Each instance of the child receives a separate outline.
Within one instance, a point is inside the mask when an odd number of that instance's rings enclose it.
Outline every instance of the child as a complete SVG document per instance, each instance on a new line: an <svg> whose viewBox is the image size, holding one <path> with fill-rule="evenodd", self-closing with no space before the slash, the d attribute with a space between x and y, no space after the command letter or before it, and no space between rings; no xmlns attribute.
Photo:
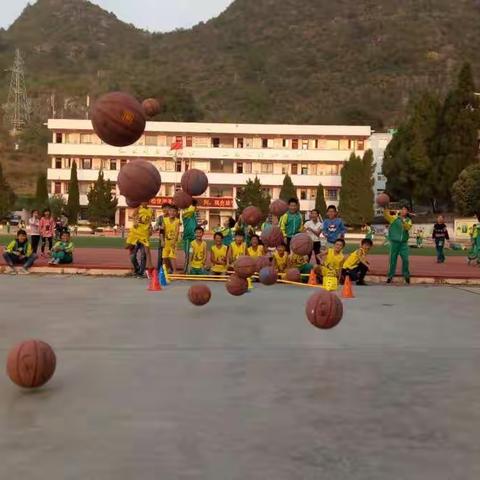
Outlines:
<svg viewBox="0 0 480 480"><path fill-rule="evenodd" d="M344 263L342 271L342 279L346 278L347 275L352 281L356 281L356 284L360 286L365 286L366 284L364 280L369 268L369 263L366 257L373 244L372 240L366 238L361 241L361 247L347 257Z"/></svg>
<svg viewBox="0 0 480 480"><path fill-rule="evenodd" d="M30 219L28 220L30 233L31 244L33 253L37 255L38 248L40 241L40 218L38 210L33 210Z"/></svg>
<svg viewBox="0 0 480 480"><path fill-rule="evenodd" d="M180 220L178 218L178 211L177 206L171 205L168 212L168 216L164 218L165 242L165 246L163 250L163 257L168 273L172 274L174 271L174 262L176 258L176 249L179 237Z"/></svg>
<svg viewBox="0 0 480 480"><path fill-rule="evenodd" d="M279 225L285 238L286 238L287 251L290 251L290 244L292 237L299 233L303 230L303 221L302 216L299 211L299 201L295 198L291 198L288 203L290 209L280 218Z"/></svg>
<svg viewBox="0 0 480 480"><path fill-rule="evenodd" d="M48 208L43 211L43 215L39 222L39 228L42 242L41 249L41 255L45 257L45 248L48 241L49 252L51 252L53 245L53 238L55 227L55 222L51 216L51 212Z"/></svg>
<svg viewBox="0 0 480 480"><path fill-rule="evenodd" d="M423 239L424 237L423 230L422 228L418 228L416 232L416 247L418 248L422 248L423 246Z"/></svg>
<svg viewBox="0 0 480 480"><path fill-rule="evenodd" d="M346 233L346 229L342 219L338 218L338 213L336 208L333 204L327 207L326 217L328 218L324 220L323 225L323 233L326 238L327 242L327 247L332 248L337 239L343 239Z"/></svg>
<svg viewBox="0 0 480 480"><path fill-rule="evenodd" d="M437 255L437 263L445 263L445 256L444 252L445 240L449 240L449 235L448 230L444 221L443 215L438 215L437 219L437 223L434 224L432 233L432 237L434 241Z"/></svg>
<svg viewBox="0 0 480 480"><path fill-rule="evenodd" d="M314 258L317 263L319 258L317 257L320 253L321 248L321 244L320 235L322 231L322 223L319 218L319 212L314 208L310 213L310 217L308 221L304 225L305 232L309 235L313 242L313 248Z"/></svg>
<svg viewBox="0 0 480 480"><path fill-rule="evenodd" d="M323 281L323 277L334 277L340 280L344 259L343 250L345 246L345 241L342 239L337 239L332 248L324 249L318 256L319 266L315 268L315 272L321 281Z"/></svg>
<svg viewBox="0 0 480 480"><path fill-rule="evenodd" d="M210 252L211 270L212 275L225 275L227 271L227 256L229 248L224 244L224 238L221 232L217 232L214 236L214 244L211 248Z"/></svg>
<svg viewBox="0 0 480 480"><path fill-rule="evenodd" d="M236 259L241 256L246 255L247 251L247 247L245 241L245 233L241 230L237 230L235 233L234 242L230 246L228 253L229 266L232 266Z"/></svg>
<svg viewBox="0 0 480 480"><path fill-rule="evenodd" d="M287 267L288 263L288 255L286 251L286 245L287 244L283 243L278 246L276 250L273 254L273 258L274 266L276 270L279 274L284 273Z"/></svg>
<svg viewBox="0 0 480 480"><path fill-rule="evenodd" d="M313 269L313 265L308 262L308 257L291 252L289 256L288 263L288 268L297 268L301 274L309 274L312 269Z"/></svg>
<svg viewBox="0 0 480 480"><path fill-rule="evenodd" d="M48 263L53 264L69 264L73 263L73 251L74 247L69 232L64 231L61 235L60 240L56 242L53 248L52 255L52 260Z"/></svg>
<svg viewBox="0 0 480 480"><path fill-rule="evenodd" d="M365 238L371 240L373 243L373 240L375 232L374 228L371 225L367 224L366 223L362 229L365 233Z"/></svg>
<svg viewBox="0 0 480 480"><path fill-rule="evenodd" d="M247 254L252 257L257 258L264 255L264 249L263 245L260 244L260 238L256 235L252 235L251 240L251 245L247 250Z"/></svg>
<svg viewBox="0 0 480 480"><path fill-rule="evenodd" d="M478 223L472 226L471 240L472 244L471 243L471 248L468 253L468 264L469 264L476 259L476 263L480 266L480 223ZM480 222L480 214L478 214L477 217Z"/></svg>
<svg viewBox="0 0 480 480"><path fill-rule="evenodd" d="M194 232L195 236L195 240L190 243L190 262L189 260L190 268L190 275L206 275L205 266L207 254L207 243L203 239L204 231L202 227L196 227Z"/></svg>
<svg viewBox="0 0 480 480"><path fill-rule="evenodd" d="M187 273L188 269L189 255L190 251L190 245L192 241L196 238L197 218L196 216L198 201L194 199L191 206L186 209L182 210L183 238L182 245L185 256L184 273Z"/></svg>
<svg viewBox="0 0 480 480"><path fill-rule="evenodd" d="M9 243L3 255L4 260L10 268L12 274L28 274L30 268L38 257L33 253L32 248L28 240L27 235L25 230L18 230L16 239ZM14 265L22 265L21 269L18 273Z"/></svg>
<svg viewBox="0 0 480 480"><path fill-rule="evenodd" d="M223 244L228 247L230 246L233 241L233 230L235 226L235 221L233 217L229 217L224 223L224 227L218 227L215 229L215 233L221 233L223 238Z"/></svg>

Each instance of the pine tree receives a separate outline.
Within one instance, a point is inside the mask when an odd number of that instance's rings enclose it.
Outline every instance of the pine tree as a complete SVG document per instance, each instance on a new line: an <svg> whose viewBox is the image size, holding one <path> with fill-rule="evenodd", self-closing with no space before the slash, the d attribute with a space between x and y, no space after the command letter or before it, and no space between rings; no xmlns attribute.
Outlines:
<svg viewBox="0 0 480 480"><path fill-rule="evenodd" d="M53 218L58 218L61 214L65 212L66 204L64 199L62 195L52 195L54 196L50 197L48 206L51 212Z"/></svg>
<svg viewBox="0 0 480 480"><path fill-rule="evenodd" d="M265 218L268 214L271 197L263 190L259 179L256 176L253 181L248 179L244 188L238 189L238 195L236 199L238 211L239 215L247 207L253 205L260 209L265 216Z"/></svg>
<svg viewBox="0 0 480 480"><path fill-rule="evenodd" d="M48 189L47 182L47 178L46 174L40 174L37 178L36 191L36 195L35 199L36 203L36 207L41 210L48 207L49 201Z"/></svg>
<svg viewBox="0 0 480 480"><path fill-rule="evenodd" d="M361 162L362 164L362 174L360 184L361 184L360 195L360 219L362 224L371 223L374 217L374 181L374 177L375 167L373 151L369 149L364 154Z"/></svg>
<svg viewBox="0 0 480 480"><path fill-rule="evenodd" d="M16 198L16 196L3 174L3 168L0 162L0 219L7 217L10 213L14 206Z"/></svg>
<svg viewBox="0 0 480 480"><path fill-rule="evenodd" d="M462 171L458 179L454 184L452 188L452 192L453 200L456 210L462 215L468 216L475 215L478 217L480 214L480 163L476 163L468 167Z"/></svg>
<svg viewBox="0 0 480 480"><path fill-rule="evenodd" d="M87 217L91 224L93 229L103 225L111 225L114 223L116 207L118 202L115 196L112 192L114 186L111 181L105 181L103 171L100 171L97 180L94 185L87 194L88 202Z"/></svg>
<svg viewBox="0 0 480 480"><path fill-rule="evenodd" d="M76 162L73 162L71 169L71 176L69 186L69 194L67 206L67 214L70 224L76 224L78 220L79 212L80 214L80 203L79 188L77 174L77 169Z"/></svg>
<svg viewBox="0 0 480 480"><path fill-rule="evenodd" d="M353 226L363 225L361 207L361 196L366 192L363 191L363 168L362 161L359 157L352 153L349 159L342 168L341 175L341 185L339 208L340 214L346 223Z"/></svg>
<svg viewBox="0 0 480 480"><path fill-rule="evenodd" d="M292 182L291 178L287 173L284 178L282 187L279 196L280 199L286 202L287 202L292 198L297 198L296 189Z"/></svg>
<svg viewBox="0 0 480 480"><path fill-rule="evenodd" d="M326 215L327 206L325 200L324 192L324 188L322 184L320 182L319 184L316 191L315 208L320 214L324 219Z"/></svg>

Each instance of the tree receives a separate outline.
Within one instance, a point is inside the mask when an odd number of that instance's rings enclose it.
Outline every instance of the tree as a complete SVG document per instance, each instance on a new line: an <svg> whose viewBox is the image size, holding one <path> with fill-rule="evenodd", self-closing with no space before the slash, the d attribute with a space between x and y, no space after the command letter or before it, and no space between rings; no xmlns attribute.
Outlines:
<svg viewBox="0 0 480 480"><path fill-rule="evenodd" d="M247 207L251 205L255 206L260 209L265 216L268 215L271 198L263 189L259 179L256 176L253 181L249 179L244 187L238 190L238 195L236 199L238 211L239 215Z"/></svg>
<svg viewBox="0 0 480 480"><path fill-rule="evenodd" d="M316 191L315 209L319 212L323 219L324 218L325 218L327 206L325 200L324 192L324 188L322 184L320 182L319 184Z"/></svg>
<svg viewBox="0 0 480 480"><path fill-rule="evenodd" d="M453 185L452 190L453 201L456 209L460 214L467 216L475 215L480 216L480 163L471 165L461 172L458 179Z"/></svg>
<svg viewBox="0 0 480 480"><path fill-rule="evenodd" d="M349 159L342 168L341 175L341 186L339 208L340 213L345 222L350 225L360 225L364 223L361 218L361 212L360 208L362 191L361 192L362 168L362 160L354 153L352 153Z"/></svg>
<svg viewBox="0 0 480 480"><path fill-rule="evenodd" d="M279 196L280 199L286 202L287 202L292 198L297 198L296 190L290 177L287 173L284 178L282 187Z"/></svg>
<svg viewBox="0 0 480 480"><path fill-rule="evenodd" d="M360 203L359 207L362 224L371 223L374 217L374 199L375 201L374 186L375 183L374 178L375 167L373 151L369 149L365 152L361 161L362 167L362 173L360 181L359 179L360 187Z"/></svg>
<svg viewBox="0 0 480 480"><path fill-rule="evenodd" d="M73 162L71 169L71 174L69 186L69 194L67 206L67 215L71 224L77 224L78 218L80 211L80 203L79 188L77 174L77 169L76 162Z"/></svg>
<svg viewBox="0 0 480 480"><path fill-rule="evenodd" d="M114 185L111 181L104 180L104 175L102 170L100 170L97 181L87 194L88 202L87 216L94 229L102 225L110 225L114 223L115 213L118 201L117 200L112 192Z"/></svg>
<svg viewBox="0 0 480 480"><path fill-rule="evenodd" d="M55 218L59 217L64 211L65 213L66 204L64 199L62 195L55 195L49 198L49 208L51 211L52 217Z"/></svg>
<svg viewBox="0 0 480 480"><path fill-rule="evenodd" d="M0 162L0 219L7 217L10 213L14 206L16 198L16 196L12 188L11 188L3 174L3 168Z"/></svg>
<svg viewBox="0 0 480 480"><path fill-rule="evenodd" d="M47 178L46 174L40 174L37 179L35 201L36 199L36 205L38 209L45 209L48 205L48 200L49 196L48 193Z"/></svg>

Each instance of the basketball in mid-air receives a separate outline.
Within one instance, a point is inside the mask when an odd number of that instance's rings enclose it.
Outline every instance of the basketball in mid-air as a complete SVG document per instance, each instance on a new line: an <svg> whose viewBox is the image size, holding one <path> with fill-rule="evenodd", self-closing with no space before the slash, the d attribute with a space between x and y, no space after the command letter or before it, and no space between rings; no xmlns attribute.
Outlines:
<svg viewBox="0 0 480 480"><path fill-rule="evenodd" d="M308 234L304 233L298 233L291 239L290 248L294 253L298 255L302 255L306 256L311 254L313 247L313 241Z"/></svg>
<svg viewBox="0 0 480 480"><path fill-rule="evenodd" d="M174 195L172 200L173 204L179 208L180 209L185 209L191 206L193 201L192 197L188 194L182 190L178 190Z"/></svg>
<svg viewBox="0 0 480 480"><path fill-rule="evenodd" d="M251 276L255 273L257 268L257 264L255 258L246 255L238 257L233 266L235 273L241 278L245 279Z"/></svg>
<svg viewBox="0 0 480 480"><path fill-rule="evenodd" d="M207 190L208 186L208 178L206 174L202 171L197 169L190 169L184 173L181 179L181 184L183 191L187 193L192 196L198 196L203 194Z"/></svg>
<svg viewBox="0 0 480 480"><path fill-rule="evenodd" d="M261 234L261 240L264 246L268 248L275 248L282 244L284 241L282 230L277 226L269 226L264 229Z"/></svg>
<svg viewBox="0 0 480 480"><path fill-rule="evenodd" d="M343 314L343 304L336 294L328 291L320 290L312 295L308 300L306 306L306 315L311 324L320 329L330 329L336 326L341 321Z"/></svg>
<svg viewBox="0 0 480 480"><path fill-rule="evenodd" d="M141 137L144 132L146 124L146 119L144 109L140 103L131 95L123 92L114 92L103 95L93 105L91 111L91 119L94 131L100 138L104 142L110 145L118 147L124 147L133 144Z"/></svg>
<svg viewBox="0 0 480 480"><path fill-rule="evenodd" d="M300 271L296 268L290 268L285 271L285 279L291 282L297 282L297 283L301 282L301 275Z"/></svg>
<svg viewBox="0 0 480 480"><path fill-rule="evenodd" d="M390 202L390 198L388 194L384 193L381 193L377 196L376 201L377 205L381 207L387 207Z"/></svg>
<svg viewBox="0 0 480 480"><path fill-rule="evenodd" d="M260 271L261 269L265 267L269 267L271 264L271 258L265 255L264 256L260 256L256 258L256 271Z"/></svg>
<svg viewBox="0 0 480 480"><path fill-rule="evenodd" d="M206 285L202 284L200 285L195 285L190 288L188 292L188 298L192 304L198 306L202 306L206 304L210 301L211 297L211 289Z"/></svg>
<svg viewBox="0 0 480 480"><path fill-rule="evenodd" d="M288 204L282 200L278 199L273 201L270 205L269 209L270 213L271 213L276 216L279 217L283 215L287 212L288 208Z"/></svg>
<svg viewBox="0 0 480 480"><path fill-rule="evenodd" d="M153 117L160 113L161 107L159 100L155 98L147 98L149 99L145 99L142 103L145 113L148 117Z"/></svg>
<svg viewBox="0 0 480 480"><path fill-rule="evenodd" d="M277 281L278 276L276 270L272 267L268 266L262 268L259 273L259 280L262 284L267 285L272 285L276 283Z"/></svg>
<svg viewBox="0 0 480 480"><path fill-rule="evenodd" d="M229 293L234 296L240 296L244 294L248 291L248 283L246 279L242 278L235 274L232 274L226 283L226 288Z"/></svg>
<svg viewBox="0 0 480 480"><path fill-rule="evenodd" d="M52 348L45 342L38 340L28 340L20 343L13 347L9 352L7 359L7 373L11 380L20 387L29 388L34 388L39 387L48 382L55 372L56 364L56 357Z"/></svg>
<svg viewBox="0 0 480 480"><path fill-rule="evenodd" d="M120 193L133 202L146 202L155 197L160 189L161 183L161 177L159 172L155 166L146 160L141 159L137 159L131 161L122 167L119 172L117 181Z"/></svg>
<svg viewBox="0 0 480 480"><path fill-rule="evenodd" d="M261 210L254 206L248 206L243 210L242 214L242 218L245 223L249 225L254 227L258 225L261 221L263 217Z"/></svg>

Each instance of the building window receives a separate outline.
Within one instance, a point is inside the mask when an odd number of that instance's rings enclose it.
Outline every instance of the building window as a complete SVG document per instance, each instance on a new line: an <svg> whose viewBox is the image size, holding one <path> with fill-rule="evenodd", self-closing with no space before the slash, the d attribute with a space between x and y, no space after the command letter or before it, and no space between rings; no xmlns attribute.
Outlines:
<svg viewBox="0 0 480 480"><path fill-rule="evenodd" d="M319 143L318 139L315 139L314 148L317 149L318 149L319 145Z"/></svg>
<svg viewBox="0 0 480 480"><path fill-rule="evenodd" d="M309 141L307 140L303 140L302 143L302 149L304 150L308 149L309 145Z"/></svg>
<svg viewBox="0 0 480 480"><path fill-rule="evenodd" d="M237 141L237 148L244 148L244 139L242 138L238 138Z"/></svg>
<svg viewBox="0 0 480 480"><path fill-rule="evenodd" d="M297 139L293 139L292 142L292 149L298 149L299 144L299 140Z"/></svg>
<svg viewBox="0 0 480 480"><path fill-rule="evenodd" d="M325 189L325 199L331 201L336 201L338 197L337 196L337 189Z"/></svg>
<svg viewBox="0 0 480 480"><path fill-rule="evenodd" d="M117 170L117 161L115 160L110 160L110 166L109 164L110 170L114 171Z"/></svg>
<svg viewBox="0 0 480 480"><path fill-rule="evenodd" d="M173 195L173 185L165 185L165 194L168 198L169 197Z"/></svg>
<svg viewBox="0 0 480 480"><path fill-rule="evenodd" d="M61 194L61 182L57 181L55 181L54 184L54 194Z"/></svg>
<svg viewBox="0 0 480 480"><path fill-rule="evenodd" d="M185 160L184 163L185 167L185 171L188 171L190 167L190 163L189 160Z"/></svg>
<svg viewBox="0 0 480 480"><path fill-rule="evenodd" d="M183 146L183 137L181 136L176 136L175 138L175 142L178 143L182 144Z"/></svg>
<svg viewBox="0 0 480 480"><path fill-rule="evenodd" d="M264 138L262 138L262 148L268 148L268 139Z"/></svg>
<svg viewBox="0 0 480 480"><path fill-rule="evenodd" d="M339 149L342 150L348 150L349 148L349 140L347 139L340 139L339 142Z"/></svg>
<svg viewBox="0 0 480 480"><path fill-rule="evenodd" d="M120 162L120 168L121 168L127 164L127 159L121 159Z"/></svg>
<svg viewBox="0 0 480 480"><path fill-rule="evenodd" d="M308 166L304 165L302 165L301 168L301 175L308 175Z"/></svg>
<svg viewBox="0 0 480 480"><path fill-rule="evenodd" d="M236 171L238 174L242 174L243 172L243 163L241 162L237 162Z"/></svg>
<svg viewBox="0 0 480 480"><path fill-rule="evenodd" d="M148 146L157 146L158 144L158 137L155 135L146 135L145 138L145 145Z"/></svg>
<svg viewBox="0 0 480 480"><path fill-rule="evenodd" d="M264 188L263 186L262 191L266 194L271 198L273 197L273 188L265 187Z"/></svg>
<svg viewBox="0 0 480 480"><path fill-rule="evenodd" d="M292 175L294 175L298 174L298 164L295 163L291 165L291 171Z"/></svg>
<svg viewBox="0 0 480 480"><path fill-rule="evenodd" d="M62 159L60 158L55 158L55 169L61 169L62 167Z"/></svg>
<svg viewBox="0 0 480 480"><path fill-rule="evenodd" d="M182 165L181 160L176 160L175 163L175 171L177 172L181 172L182 170Z"/></svg>
<svg viewBox="0 0 480 480"><path fill-rule="evenodd" d="M358 140L357 143L357 150L364 150L364 140Z"/></svg>
<svg viewBox="0 0 480 480"><path fill-rule="evenodd" d="M317 165L315 164L311 164L310 167L310 174L313 175L317 175Z"/></svg>
<svg viewBox="0 0 480 480"><path fill-rule="evenodd" d="M187 136L186 139L186 147L192 147L193 145L193 140L192 136Z"/></svg>
<svg viewBox="0 0 480 480"><path fill-rule="evenodd" d="M55 143L63 143L63 134L61 133L56 133L55 136Z"/></svg>
<svg viewBox="0 0 480 480"><path fill-rule="evenodd" d="M300 199L303 200L307 200L307 190L301 190L300 193Z"/></svg>
<svg viewBox="0 0 480 480"><path fill-rule="evenodd" d="M84 169L91 169L92 167L92 159L88 158L85 158L81 160L81 168Z"/></svg>
<svg viewBox="0 0 480 480"><path fill-rule="evenodd" d="M287 168L286 166L282 166L282 170L281 170L283 175L286 175L287 173Z"/></svg>
<svg viewBox="0 0 480 480"><path fill-rule="evenodd" d="M286 139L282 139L282 147L284 148L288 146L288 140Z"/></svg>
<svg viewBox="0 0 480 480"><path fill-rule="evenodd" d="M220 146L220 138L216 137L212 138L212 147L215 148L219 148Z"/></svg>
<svg viewBox="0 0 480 480"><path fill-rule="evenodd" d="M262 163L261 166L261 173L265 173L269 174L273 173L273 164L271 163Z"/></svg>
<svg viewBox="0 0 480 480"><path fill-rule="evenodd" d="M80 134L80 143L83 144L91 144L91 135L89 134Z"/></svg>
<svg viewBox="0 0 480 480"><path fill-rule="evenodd" d="M243 168L244 172L243 173L247 174L251 174L252 172L252 164L251 162L247 162L243 164Z"/></svg>

